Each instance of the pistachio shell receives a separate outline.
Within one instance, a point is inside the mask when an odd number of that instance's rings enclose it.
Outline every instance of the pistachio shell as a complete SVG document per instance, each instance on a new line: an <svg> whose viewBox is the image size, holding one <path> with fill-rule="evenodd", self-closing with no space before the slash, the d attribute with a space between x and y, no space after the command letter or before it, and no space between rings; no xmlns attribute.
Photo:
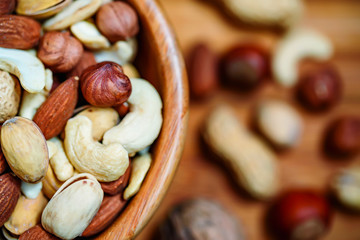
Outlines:
<svg viewBox="0 0 360 240"><path fill-rule="evenodd" d="M15 117L6 121L1 128L1 146L5 157L12 171L21 179L26 182L35 183L41 180L46 174L49 163L48 149L45 138L40 130L34 122L28 119L21 117Z"/></svg>
<svg viewBox="0 0 360 240"><path fill-rule="evenodd" d="M84 231L98 211L102 202L104 194L99 183L94 176L84 173L75 176L67 180L55 194L46 207L43 212L41 221L45 230L63 239L72 239L80 235Z"/></svg>
<svg viewBox="0 0 360 240"><path fill-rule="evenodd" d="M57 13L63 9L66 6L72 2L72 0L17 0L17 3L16 12L21 15L30 16L36 18L45 18L53 15Z"/></svg>

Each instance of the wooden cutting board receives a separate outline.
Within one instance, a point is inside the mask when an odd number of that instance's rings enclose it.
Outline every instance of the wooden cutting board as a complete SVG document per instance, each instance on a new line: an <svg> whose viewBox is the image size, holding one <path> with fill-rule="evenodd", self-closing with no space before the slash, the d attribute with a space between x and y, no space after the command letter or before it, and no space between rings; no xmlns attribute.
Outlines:
<svg viewBox="0 0 360 240"><path fill-rule="evenodd" d="M197 197L205 197L219 201L242 222L247 239L258 240L271 239L265 228L264 219L269 203L251 200L245 197L229 177L225 169L209 158L201 147L199 137L199 129L211 107L220 102L226 102L233 106L244 123L249 124L253 107L259 100L274 97L290 102L300 112L303 117L305 127L303 136L298 146L286 152L279 153L279 161L281 172L282 188L307 187L326 192L328 188L329 180L334 173L342 167L360 165L360 156L358 155L349 160L336 161L328 159L323 154L320 148L322 135L327 124L336 117L351 113L360 116L360 0L310 0L305 1L307 9L302 25L312 27L322 32L330 38L334 44L336 50L336 54L331 62L337 67L343 79L343 97L340 103L334 108L324 114L311 114L305 111L294 99L292 90L282 89L269 80L260 90L252 94L245 95L235 91L220 89L214 97L200 103L191 102L188 132L183 156L173 183L160 207L145 229L136 239L141 240L151 239L155 230L164 218L173 205L185 199ZM256 41L270 48L274 45L277 36L267 31L240 28L229 21L213 6L204 1L186 0L160 0L177 35L182 50L185 54L193 44L199 41L205 42L220 54L237 42ZM339 206L334 206L334 213L333 224L329 232L323 239L330 240L360 240L360 214L355 215L344 211Z"/></svg>

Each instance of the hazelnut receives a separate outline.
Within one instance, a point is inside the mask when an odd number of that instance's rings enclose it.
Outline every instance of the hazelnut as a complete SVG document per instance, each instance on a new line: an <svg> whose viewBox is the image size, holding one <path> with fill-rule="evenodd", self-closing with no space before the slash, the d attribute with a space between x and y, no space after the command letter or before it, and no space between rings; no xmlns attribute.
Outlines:
<svg viewBox="0 0 360 240"><path fill-rule="evenodd" d="M278 235L280 239L303 240L315 240L325 233L329 226L331 221L331 212L330 205L324 197L310 190L292 190L280 197L271 209L268 217L271 225L271 229Z"/></svg>
<svg viewBox="0 0 360 240"><path fill-rule="evenodd" d="M325 137L325 149L327 153L336 155L341 156L350 156L356 153L360 150L360 117L350 116L345 116L347 117L342 117L336 120L330 124L326 132Z"/></svg>
<svg viewBox="0 0 360 240"><path fill-rule="evenodd" d="M218 83L218 65L217 56L211 51L207 45L201 43L194 46L190 53L188 60L188 73L191 96L198 99L206 97L210 95L216 90Z"/></svg>
<svg viewBox="0 0 360 240"><path fill-rule="evenodd" d="M334 68L328 67L318 71L312 72L303 77L300 82L297 89L297 96L301 103L310 110L314 111L318 111L327 110L340 100L341 92L341 81L339 75Z"/></svg>
<svg viewBox="0 0 360 240"><path fill-rule="evenodd" d="M16 3L16 0L1 0L0 3L0 15L3 15L10 14L14 11Z"/></svg>
<svg viewBox="0 0 360 240"><path fill-rule="evenodd" d="M41 38L37 55L40 60L49 68L54 72L68 72L76 66L80 59L83 53L83 47L81 43L75 38L70 36L70 32L59 32L53 31L47 33Z"/></svg>
<svg viewBox="0 0 360 240"><path fill-rule="evenodd" d="M103 5L98 11L96 15L96 24L100 31L106 38L112 42L114 42L127 39L134 36L138 33L139 29L138 19L137 15L135 11L129 4L122 2L110 2L110 3Z"/></svg>
<svg viewBox="0 0 360 240"><path fill-rule="evenodd" d="M269 71L269 58L265 51L258 46L247 44L236 46L229 50L223 57L221 63L221 75L226 85L238 87L241 90L249 90L253 89L261 83L264 78L268 75Z"/></svg>
<svg viewBox="0 0 360 240"><path fill-rule="evenodd" d="M102 107L109 107L122 104L129 98L132 89L130 80L123 72L122 68L119 64L112 62L102 62L91 66L85 69L82 74L80 80L81 88L84 98L92 105Z"/></svg>
<svg viewBox="0 0 360 240"><path fill-rule="evenodd" d="M73 76L77 76L80 77L83 71L83 70L92 65L96 64L96 62L95 57L93 53L89 51L84 51L78 63L68 74L67 72L67 77L69 78Z"/></svg>
<svg viewBox="0 0 360 240"><path fill-rule="evenodd" d="M128 103L126 102L122 103L124 104L114 106L114 108L117 112L119 114L120 118L124 118L129 111L130 111L130 107Z"/></svg>

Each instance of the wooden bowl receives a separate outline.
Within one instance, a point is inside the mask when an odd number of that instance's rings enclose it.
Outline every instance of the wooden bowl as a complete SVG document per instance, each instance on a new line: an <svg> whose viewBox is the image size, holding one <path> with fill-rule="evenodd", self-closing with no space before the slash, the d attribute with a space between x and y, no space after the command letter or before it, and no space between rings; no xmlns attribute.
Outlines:
<svg viewBox="0 0 360 240"><path fill-rule="evenodd" d="M137 235L150 219L162 200L172 180L179 162L182 152L184 143L187 124L189 99L186 73L182 57L177 44L172 30L157 3L153 0L128 0L129 3L137 10L141 24L141 28L139 38L139 49L137 58L135 64L138 68L142 77L150 81L157 89L162 97L163 103L163 115L164 119L161 132L152 150L153 161L151 167L141 188L137 194L128 204L125 209L112 225L95 239L132 239Z"/></svg>

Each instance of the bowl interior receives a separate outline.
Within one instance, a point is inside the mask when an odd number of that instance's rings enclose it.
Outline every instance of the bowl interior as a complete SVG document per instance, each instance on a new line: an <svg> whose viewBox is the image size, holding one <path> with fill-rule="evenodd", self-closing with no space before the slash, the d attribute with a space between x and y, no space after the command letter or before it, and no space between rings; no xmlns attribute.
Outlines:
<svg viewBox="0 0 360 240"><path fill-rule="evenodd" d="M174 35L157 3L152 0L127 0L137 11L140 19L141 27L139 38L139 49L137 58L135 64L139 70L142 77L148 80L154 85L161 95L163 102L163 116L164 120L161 132L155 144L152 149L153 162L144 182L140 190L137 194L128 204L125 209L112 225L96 238L99 239L132 239L144 226L148 221L159 205L165 194L170 184L175 172L182 153L186 130L188 110L188 90L186 73L182 57L178 48Z"/></svg>

